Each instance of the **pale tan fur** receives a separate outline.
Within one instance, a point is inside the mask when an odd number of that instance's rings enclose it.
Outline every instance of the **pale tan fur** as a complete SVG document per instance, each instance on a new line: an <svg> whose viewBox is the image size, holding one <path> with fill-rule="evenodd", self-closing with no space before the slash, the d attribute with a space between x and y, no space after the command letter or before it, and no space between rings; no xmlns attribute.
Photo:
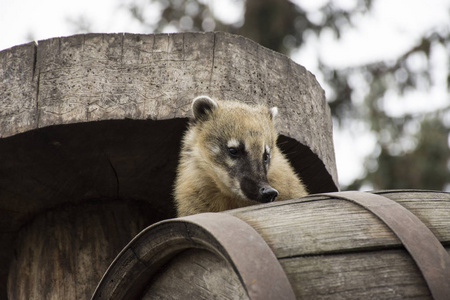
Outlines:
<svg viewBox="0 0 450 300"><path fill-rule="evenodd" d="M268 143L271 149L270 164L267 173L268 183L280 193L275 200L283 200L297 198L307 195L306 188L296 174L285 157L276 145L277 136L267 106L250 106L240 102L228 101L216 101L218 107L214 112L214 121L196 122L192 124L183 138L180 158L174 190L175 201L177 206L178 216L185 216L205 212L217 212L235 208L258 204L258 202L249 200L239 191L239 185L234 178L230 178L224 168L213 157L215 152L220 150L217 145L211 145L215 137L219 137L226 141L237 139L243 140L251 147L258 148L263 138ZM227 124L234 124L228 127Z"/></svg>

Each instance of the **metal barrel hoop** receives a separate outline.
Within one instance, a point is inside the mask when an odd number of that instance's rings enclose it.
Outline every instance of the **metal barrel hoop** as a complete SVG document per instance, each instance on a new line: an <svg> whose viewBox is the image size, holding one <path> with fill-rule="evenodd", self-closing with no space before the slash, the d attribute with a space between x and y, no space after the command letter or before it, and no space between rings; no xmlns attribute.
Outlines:
<svg viewBox="0 0 450 300"><path fill-rule="evenodd" d="M104 275L92 297L93 300L107 299L122 300L136 298L151 280L156 272L167 262L186 249L198 248L207 250L223 258L235 270L242 285L246 291L249 299L256 300L282 299L291 300L296 298L289 281L277 258L265 241L254 228L241 219L225 213L204 213L191 216L163 221L150 226L135 237L122 251L116 258Z"/></svg>
<svg viewBox="0 0 450 300"><path fill-rule="evenodd" d="M395 201L383 196L371 193L351 191L345 192L325 193L320 195L346 200L357 204L363 207L375 215L387 225L396 235L410 254L421 271L423 276L434 299L439 300L449 299L450 295L450 256L440 242L427 226L416 216L410 211Z"/></svg>

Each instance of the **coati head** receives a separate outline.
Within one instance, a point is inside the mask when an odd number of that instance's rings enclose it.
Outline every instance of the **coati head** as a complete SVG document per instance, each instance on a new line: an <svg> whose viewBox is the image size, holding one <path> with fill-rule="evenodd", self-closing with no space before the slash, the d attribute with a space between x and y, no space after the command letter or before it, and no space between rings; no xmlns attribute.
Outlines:
<svg viewBox="0 0 450 300"><path fill-rule="evenodd" d="M269 109L264 106L250 106L243 103L230 101L218 102L206 96L201 96L194 99L192 104L193 120L195 131L195 146L191 148L199 153L193 153L200 162L200 166L207 175L211 177L221 192L237 199L255 201L264 203L274 201L278 195L278 191L270 186L267 177L268 171L271 165L271 156L277 153L276 143L277 135L274 128L273 120L277 113L277 107Z"/></svg>

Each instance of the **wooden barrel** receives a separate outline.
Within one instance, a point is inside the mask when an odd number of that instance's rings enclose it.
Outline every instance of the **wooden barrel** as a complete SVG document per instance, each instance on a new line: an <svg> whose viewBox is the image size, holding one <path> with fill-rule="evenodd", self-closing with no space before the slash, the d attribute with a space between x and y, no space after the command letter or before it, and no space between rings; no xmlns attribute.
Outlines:
<svg viewBox="0 0 450 300"><path fill-rule="evenodd" d="M312 73L283 55L276 53L242 37L225 33L203 33L155 34L87 34L51 39L14 47L0 52L0 299L79 299L92 294L96 285L112 260L135 234L155 222L176 216L172 193L181 140L190 116L193 97L207 95L216 99L233 100L278 107L280 118L276 125L280 135L277 142L311 193L338 191L338 181L333 147L331 114L322 89Z"/></svg>
<svg viewBox="0 0 450 300"><path fill-rule="evenodd" d="M117 257L103 277L92 299L307 299L420 299L448 299L450 293L450 193L419 191L385 191L374 194L355 192L334 193L310 196L305 198L249 207L216 214L203 214L160 222L144 230L129 243Z"/></svg>

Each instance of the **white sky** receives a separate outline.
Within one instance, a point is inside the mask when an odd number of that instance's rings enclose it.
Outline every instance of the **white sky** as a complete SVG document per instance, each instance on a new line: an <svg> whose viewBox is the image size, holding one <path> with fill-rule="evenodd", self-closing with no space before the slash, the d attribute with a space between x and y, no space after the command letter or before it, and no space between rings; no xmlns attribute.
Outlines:
<svg viewBox="0 0 450 300"><path fill-rule="evenodd" d="M293 54L292 58L316 75L322 86L328 91L318 71L317 58L319 57L328 64L337 67L355 66L364 63L382 60L386 61L393 60L417 42L421 35L433 29L450 31L450 0L374 0L375 7L369 16L360 15L356 21L357 29L348 30L340 41L336 40L332 33L326 32L319 38L311 37L303 49ZM0 50L28 42L31 36L37 40L74 34L73 29L68 20L77 20L80 16L89 21L94 32L124 32L147 33L123 8L119 8L119 0L78 0L74 1L54 0L0 0ZM434 70L432 74L435 84L431 90L420 93L412 93L401 100L395 95L389 95L385 100L385 107L390 115L399 116L406 112L420 113L449 105L450 100L446 87L446 77L449 55L446 49L438 49L433 52L431 66L424 66L419 57L411 63L419 67L430 67ZM376 141L364 125L358 123L349 130L343 131L335 127L334 141L340 182L346 186L354 179L363 175L363 158L374 150ZM212 5L212 10L218 17L231 21L238 20L242 12L242 2L234 0L201 0ZM316 11L327 0L291 0L307 8L312 17L320 20L321 15ZM154 20L158 14L156 6L151 7L147 4L146 17L150 20ZM339 0L332 3L343 8L352 8L355 0ZM148 3L148 0L134 0L136 3ZM126 0L121 3L129 3L133 0Z"/></svg>

